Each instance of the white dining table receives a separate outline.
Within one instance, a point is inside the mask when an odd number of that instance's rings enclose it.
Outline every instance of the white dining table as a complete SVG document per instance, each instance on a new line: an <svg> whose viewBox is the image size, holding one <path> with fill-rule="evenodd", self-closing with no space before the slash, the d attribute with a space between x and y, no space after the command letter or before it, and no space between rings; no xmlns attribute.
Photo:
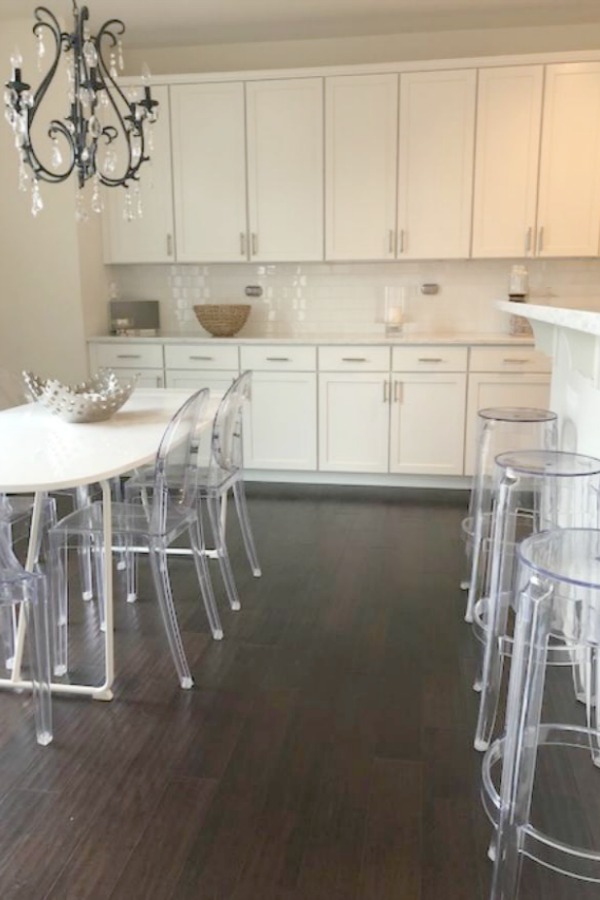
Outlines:
<svg viewBox="0 0 600 900"><path fill-rule="evenodd" d="M104 547L112 547L110 479L153 461L167 424L193 391L166 389L136 389L124 406L108 421L83 424L66 423L35 402L0 412L0 494L34 494L34 500L26 568L33 569L46 494L62 489L98 483L102 490L104 537ZM52 693L89 696L99 700L111 700L115 672L112 553L105 553L106 625L104 634L105 660L104 682L100 685L51 683ZM11 678L0 679L0 688L31 689L31 682L23 679L21 673L26 617L20 616Z"/></svg>

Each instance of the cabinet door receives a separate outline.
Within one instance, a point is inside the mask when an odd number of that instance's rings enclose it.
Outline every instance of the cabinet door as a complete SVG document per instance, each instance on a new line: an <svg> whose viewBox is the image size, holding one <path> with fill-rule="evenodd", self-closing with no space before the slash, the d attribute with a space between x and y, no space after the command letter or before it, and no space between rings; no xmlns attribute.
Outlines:
<svg viewBox="0 0 600 900"><path fill-rule="evenodd" d="M324 471L335 471L365 473L379 473L388 471L389 409L389 373L344 373L325 373L319 375L319 470Z"/></svg>
<svg viewBox="0 0 600 900"><path fill-rule="evenodd" d="M323 259L323 80L318 77L249 82L246 86L249 218L250 226L250 255L252 259L271 261L293 260L306 261Z"/></svg>
<svg viewBox="0 0 600 900"><path fill-rule="evenodd" d="M474 140L476 81L476 70L402 74L400 84L398 210L398 258L464 258L469 255L470 247Z"/></svg>
<svg viewBox="0 0 600 900"><path fill-rule="evenodd" d="M463 469L464 434L466 387L466 374L407 373L393 375L390 434L390 472L403 474L460 475Z"/></svg>
<svg viewBox="0 0 600 900"><path fill-rule="evenodd" d="M103 214L103 246L105 263L159 263L172 262L174 258L173 192L170 139L168 88L159 86L151 88L153 96L159 103L159 117L153 128L153 149L147 151L151 161L143 164L140 170L140 195L142 216L129 221L125 218L125 189L107 188L104 193L105 207Z"/></svg>
<svg viewBox="0 0 600 900"><path fill-rule="evenodd" d="M537 252L539 256L598 256L600 229L600 63L553 64L547 67L543 125L538 210Z"/></svg>
<svg viewBox="0 0 600 900"><path fill-rule="evenodd" d="M345 76L326 78L326 258L335 260L354 259L394 259L396 188L397 128L397 75L379 75Z"/></svg>
<svg viewBox="0 0 600 900"><path fill-rule="evenodd" d="M317 406L315 373L275 373L254 371L252 375L252 399L245 411L244 422L244 464L247 469L265 469L315 471L317 466L317 439L316 430Z"/></svg>
<svg viewBox="0 0 600 900"><path fill-rule="evenodd" d="M244 91L242 82L172 86L171 91L171 111L175 209L177 236L177 261L182 262L210 262L239 261L247 258L246 235L247 230L245 160Z"/></svg>
<svg viewBox="0 0 600 900"><path fill-rule="evenodd" d="M517 257L532 254L536 220L537 182L541 127L543 76L543 66L516 66L483 69L479 72L472 253L473 257Z"/></svg>
<svg viewBox="0 0 600 900"><path fill-rule="evenodd" d="M477 448L478 430L478 411L486 407L505 406L515 406L548 408L550 391L550 375L539 374L519 375L520 374L478 373L469 375L467 402L466 434L465 443L465 464L464 471L466 475L474 475Z"/></svg>

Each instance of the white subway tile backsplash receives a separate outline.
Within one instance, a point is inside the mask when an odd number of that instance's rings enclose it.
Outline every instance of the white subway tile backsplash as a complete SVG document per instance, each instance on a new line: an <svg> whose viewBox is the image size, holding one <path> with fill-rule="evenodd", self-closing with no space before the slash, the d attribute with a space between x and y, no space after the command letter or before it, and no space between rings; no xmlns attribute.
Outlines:
<svg viewBox="0 0 600 900"><path fill-rule="evenodd" d="M383 335L385 330L383 322L385 288L407 287L409 296L405 316L409 331L472 332L504 332L508 330L508 317L495 309L495 301L506 296L510 269L514 260L466 260L459 261L384 263L277 265L219 265L121 266L112 268L111 276L122 299L159 299L162 331L198 334L203 332L193 313L193 305L200 302L247 302L245 287L258 284L263 290L263 297L252 300L253 310L242 333L246 335L296 335L325 333ZM597 298L600 310L600 259L584 260L527 260L531 300L554 296ZM424 296L419 292L422 283L439 284L439 294Z"/></svg>

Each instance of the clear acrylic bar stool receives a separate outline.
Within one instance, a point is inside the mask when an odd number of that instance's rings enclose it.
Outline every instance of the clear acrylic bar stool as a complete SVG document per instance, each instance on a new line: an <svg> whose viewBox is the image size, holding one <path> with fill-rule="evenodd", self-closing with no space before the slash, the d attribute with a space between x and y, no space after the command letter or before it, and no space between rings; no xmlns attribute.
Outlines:
<svg viewBox="0 0 600 900"><path fill-rule="evenodd" d="M490 900L517 900L522 863L525 856L566 876L600 883L600 848L575 847L541 832L531 822L531 809L539 746L554 745L572 754L573 749L592 750L597 763L600 734L597 721L586 727L540 721L549 648L561 622L564 641L588 650L588 658L595 661L600 640L600 531L596 529L558 529L533 535L523 541L517 551L519 566L517 579L518 597L512 662L507 705L505 737L493 743L484 757L482 795L485 809L496 830L493 855L494 865ZM599 667L594 663L589 669L588 697L598 689ZM494 787L493 768L500 762L502 766L500 794ZM576 794L584 804L584 791Z"/></svg>
<svg viewBox="0 0 600 900"><path fill-rule="evenodd" d="M468 590L468 597L465 620L472 623L474 606L485 590L493 496L495 458L499 453L510 450L529 449L556 450L558 441L557 414L547 409L523 407L490 407L479 410L476 466L471 489L468 514L461 524L465 542L467 575L461 585L462 589Z"/></svg>
<svg viewBox="0 0 600 900"><path fill-rule="evenodd" d="M513 604L516 569L516 548L527 535L555 528L580 527L597 527L600 523L600 460L589 456L559 451L526 450L500 454L496 459L496 473L491 526L488 592L474 607L474 632L483 645L481 676L476 685L482 690L475 739L475 749L486 750L490 742L497 712L504 659L512 655L512 641L509 629L509 614ZM586 690L578 648L567 645L566 652L571 653L576 695L585 700ZM532 511L523 516L523 509ZM560 664L560 648L557 660Z"/></svg>

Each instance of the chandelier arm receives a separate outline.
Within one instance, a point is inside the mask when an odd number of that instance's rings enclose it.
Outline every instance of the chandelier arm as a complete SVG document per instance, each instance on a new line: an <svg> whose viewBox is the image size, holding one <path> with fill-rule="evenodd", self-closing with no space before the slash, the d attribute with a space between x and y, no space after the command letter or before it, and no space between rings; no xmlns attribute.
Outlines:
<svg viewBox="0 0 600 900"><path fill-rule="evenodd" d="M32 30L37 38L43 28L48 29L54 38L55 44L55 56L44 78L35 92L32 106L28 114L28 126L30 127L59 65L62 47L70 46L70 38L66 33L62 32L58 21L52 12L45 7L37 7L34 12L37 21ZM45 14L51 21L46 21L40 17Z"/></svg>
<svg viewBox="0 0 600 900"><path fill-rule="evenodd" d="M122 29L121 34L126 28L120 20L110 20L102 26L96 38L96 48L98 56L98 76L102 83L109 101L118 121L119 129L111 128L113 133L106 143L111 143L117 136L120 129L125 139L127 150L126 172L120 178L112 178L103 173L99 173L100 180L103 185L113 187L122 186L127 187L127 182L132 176L134 172L131 143L129 137L130 133L127 127L125 119L114 96L115 93L120 98L123 105L129 112L133 127L138 131L134 116L133 107L111 73L104 56L102 43L105 38L110 41L110 46L116 46L118 40L110 26L119 25ZM103 134L107 137L108 131L105 127Z"/></svg>
<svg viewBox="0 0 600 900"><path fill-rule="evenodd" d="M69 151L69 162L65 170L60 173L54 172L50 170L40 162L31 144L23 148L23 152L26 154L28 163L35 172L35 177L42 181L49 183L59 183L64 181L69 178L75 168L76 160L73 137L64 123L59 120L52 120L48 132L48 136L52 139L60 134L65 138Z"/></svg>

